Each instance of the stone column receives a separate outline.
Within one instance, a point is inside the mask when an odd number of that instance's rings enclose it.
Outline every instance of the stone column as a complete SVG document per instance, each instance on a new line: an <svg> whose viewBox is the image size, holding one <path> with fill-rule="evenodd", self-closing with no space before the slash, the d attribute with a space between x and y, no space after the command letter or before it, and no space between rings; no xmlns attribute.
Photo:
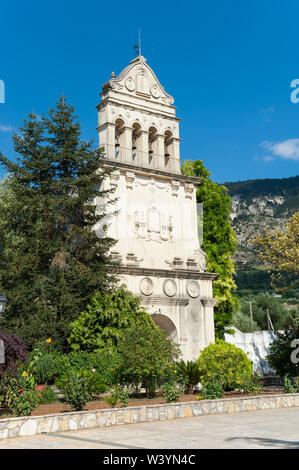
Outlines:
<svg viewBox="0 0 299 470"><path fill-rule="evenodd" d="M180 145L181 139L179 138L173 138L173 160L171 164L171 170L177 173L181 173L180 166Z"/></svg>
<svg viewBox="0 0 299 470"><path fill-rule="evenodd" d="M122 155L121 156L121 161L124 162L128 163L132 163L132 129L133 128L125 126L124 129L122 138L121 151Z"/></svg>
<svg viewBox="0 0 299 470"><path fill-rule="evenodd" d="M162 169L166 168L165 167L165 149L164 145L165 141L165 136L161 134L158 134L157 137L157 157L156 155L157 161L157 168Z"/></svg>
<svg viewBox="0 0 299 470"><path fill-rule="evenodd" d="M115 124L111 123L106 123L99 127L99 147L103 147L105 153L104 158L110 159L111 160L115 160Z"/></svg>
<svg viewBox="0 0 299 470"><path fill-rule="evenodd" d="M207 346L211 343L215 343L215 338L214 317L214 306L216 305L217 301L217 300L211 298L209 299L202 299L202 303L204 311L205 336L206 346Z"/></svg>
<svg viewBox="0 0 299 470"><path fill-rule="evenodd" d="M145 159L148 155L149 151L149 132L144 130L141 130L140 133L141 134L140 136L141 146L140 144L141 149L140 149Z"/></svg>

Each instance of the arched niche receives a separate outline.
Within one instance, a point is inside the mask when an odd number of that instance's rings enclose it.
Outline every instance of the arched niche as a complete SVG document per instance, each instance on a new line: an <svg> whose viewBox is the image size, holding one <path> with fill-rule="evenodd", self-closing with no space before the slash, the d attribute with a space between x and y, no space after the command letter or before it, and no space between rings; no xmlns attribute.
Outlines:
<svg viewBox="0 0 299 470"><path fill-rule="evenodd" d="M149 95L150 93L149 83L149 79L147 75L144 71L142 71L137 75L136 79L137 85L137 93L146 94L144 95Z"/></svg>

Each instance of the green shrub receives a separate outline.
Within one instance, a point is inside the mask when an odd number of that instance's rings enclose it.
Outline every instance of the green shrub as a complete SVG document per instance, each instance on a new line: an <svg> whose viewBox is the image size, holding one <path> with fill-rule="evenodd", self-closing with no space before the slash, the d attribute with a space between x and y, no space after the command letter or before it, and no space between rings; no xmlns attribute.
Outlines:
<svg viewBox="0 0 299 470"><path fill-rule="evenodd" d="M22 391L18 391L14 396L11 402L9 407L13 413L18 416L29 416L34 409L38 406L39 402L39 398L37 392L33 390L26 390Z"/></svg>
<svg viewBox="0 0 299 470"><path fill-rule="evenodd" d="M160 392L161 394L163 399L165 399L167 403L176 402L178 402L180 398L184 393L184 385L174 382L170 381L172 382L167 382L162 385Z"/></svg>
<svg viewBox="0 0 299 470"><path fill-rule="evenodd" d="M238 392L246 394L252 393L256 394L260 393L263 388L263 385L261 381L258 377L252 375L249 379L249 377L245 379L242 383L238 384L236 388L237 388Z"/></svg>
<svg viewBox="0 0 299 470"><path fill-rule="evenodd" d="M223 390L222 383L222 378L219 376L210 376L207 381L203 382L203 387L201 393L201 397L207 399L218 399L222 397Z"/></svg>
<svg viewBox="0 0 299 470"><path fill-rule="evenodd" d="M109 397L104 397L104 399L107 403L108 404L113 408L118 404L121 398L121 392L119 389L115 389L117 390L112 391Z"/></svg>
<svg viewBox="0 0 299 470"><path fill-rule="evenodd" d="M193 386L199 383L201 378L201 373L199 368L198 361L190 361L184 362L182 359L181 361L176 363L176 368L177 366L178 371L185 379L187 387L189 392L191 392L193 388Z"/></svg>
<svg viewBox="0 0 299 470"><path fill-rule="evenodd" d="M216 375L221 377L223 388L226 390L234 389L237 385L242 383L252 375L252 364L245 353L239 348L222 340L217 340L216 343L210 345L203 350L198 360L199 369L200 369L201 383L207 382L209 378Z"/></svg>
<svg viewBox="0 0 299 470"><path fill-rule="evenodd" d="M65 402L69 404L72 408L78 411L82 410L86 403L91 400L92 396L90 389L90 378L83 375L76 373L72 373L68 378L64 380L58 381L59 388L64 395Z"/></svg>
<svg viewBox="0 0 299 470"><path fill-rule="evenodd" d="M50 404L54 402L57 402L58 400L57 394L54 391L50 386L47 386L44 390L40 391L38 395L39 395L39 403L42 404Z"/></svg>
<svg viewBox="0 0 299 470"><path fill-rule="evenodd" d="M171 363L179 355L179 348L172 340L168 338L167 333L156 326L152 320L146 325L138 323L126 330L122 340L119 341L118 348L123 360L120 366L120 373L121 383L133 384L137 387L139 383L143 383L146 387L148 396L153 392L158 381L164 375L167 364Z"/></svg>
<svg viewBox="0 0 299 470"><path fill-rule="evenodd" d="M56 352L44 354L40 357L35 365L34 371L34 375L38 384L53 384L58 377L63 375L66 376L73 372L78 372L82 370L89 371L96 369L96 371L108 385L113 385L119 382L118 369L121 362L121 357L116 351L106 350L91 353L84 351L73 351L68 354L61 354Z"/></svg>
<svg viewBox="0 0 299 470"><path fill-rule="evenodd" d="M293 386L292 381L289 377L286 376L284 379L284 389L285 393L294 393L295 391L295 390Z"/></svg>
<svg viewBox="0 0 299 470"><path fill-rule="evenodd" d="M299 376L299 363L294 363L291 359L291 355L295 348L291 347L292 341L299 338L299 326L298 321L295 317L294 319L290 319L290 323L287 329L282 333L278 332L276 333L277 337L270 345L269 349L270 349L269 355L267 357L269 364L276 372L280 377L284 377L286 375L293 377Z"/></svg>
<svg viewBox="0 0 299 470"><path fill-rule="evenodd" d="M53 384L56 378L62 374L65 374L72 367L69 361L67 355L65 355L53 352L42 355L38 360L35 365L34 371L34 375L38 384Z"/></svg>
<svg viewBox="0 0 299 470"><path fill-rule="evenodd" d="M297 393L299 392L299 377L295 377L294 376L293 381L294 392Z"/></svg>

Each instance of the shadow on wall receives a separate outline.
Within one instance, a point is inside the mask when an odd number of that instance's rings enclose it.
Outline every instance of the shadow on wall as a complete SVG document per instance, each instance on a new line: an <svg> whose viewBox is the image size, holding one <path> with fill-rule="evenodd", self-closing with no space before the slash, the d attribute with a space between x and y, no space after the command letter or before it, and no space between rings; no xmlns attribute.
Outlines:
<svg viewBox="0 0 299 470"><path fill-rule="evenodd" d="M277 338L276 334L271 331L266 330L262 331L258 331L250 333L243 333L234 327L235 333L234 335L229 334L225 334L224 337L225 341L238 347L248 354L249 359L253 362L253 369L255 372L259 372L265 375L272 374L275 372L270 367L268 362L266 358L270 351L270 344Z"/></svg>

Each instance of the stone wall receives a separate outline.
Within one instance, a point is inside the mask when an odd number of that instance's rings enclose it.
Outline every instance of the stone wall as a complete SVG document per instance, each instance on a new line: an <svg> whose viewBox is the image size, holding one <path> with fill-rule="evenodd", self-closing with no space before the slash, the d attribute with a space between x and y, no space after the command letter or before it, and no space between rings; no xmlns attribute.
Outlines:
<svg viewBox="0 0 299 470"><path fill-rule="evenodd" d="M210 400L203 400L191 402L133 407L124 408L62 413L49 415L0 419L0 439L10 438L22 436L31 436L46 433L50 433L66 431L71 431L90 428L100 428L124 424L130 424L191 417L196 417L201 415L230 413L288 407L295 407L299 406L299 394L277 394L275 395L269 395L241 398Z"/></svg>

